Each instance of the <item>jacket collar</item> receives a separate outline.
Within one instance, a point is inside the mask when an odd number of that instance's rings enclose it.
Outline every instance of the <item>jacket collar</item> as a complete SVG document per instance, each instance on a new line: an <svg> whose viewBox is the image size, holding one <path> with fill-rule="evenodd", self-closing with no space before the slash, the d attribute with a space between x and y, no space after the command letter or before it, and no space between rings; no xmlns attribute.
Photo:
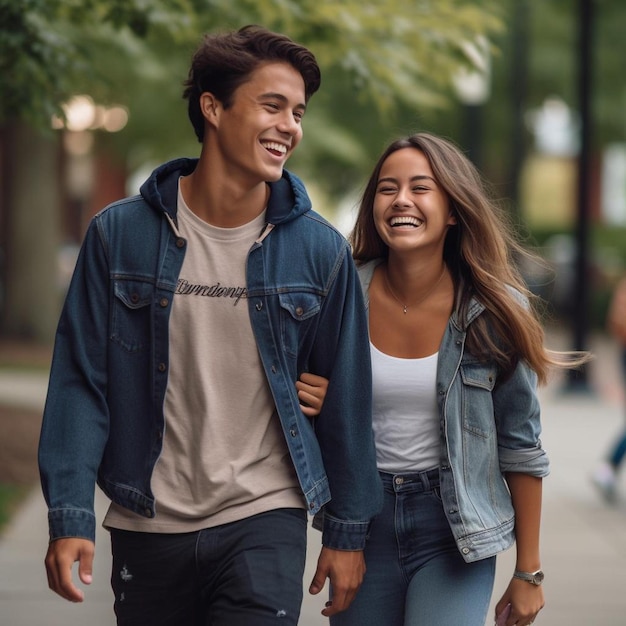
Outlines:
<svg viewBox="0 0 626 626"><path fill-rule="evenodd" d="M167 214L173 222L177 222L176 210L177 206L178 181L181 176L186 176L193 172L198 163L198 159L180 158L168 162L156 168L140 188L141 195L153 209ZM268 183L270 187L270 195L267 210L267 221L275 225L290 221L311 209L311 202L302 181L296 176L287 170L283 170L283 175L278 181Z"/></svg>
<svg viewBox="0 0 626 626"><path fill-rule="evenodd" d="M460 318L458 303L451 315L451 321L458 330L462 332L472 322L485 310L484 305L472 297L466 312L464 320ZM375 268L385 260L381 258L377 258L369 261L358 267L358 273L364 297L366 308L369 309L369 288Z"/></svg>

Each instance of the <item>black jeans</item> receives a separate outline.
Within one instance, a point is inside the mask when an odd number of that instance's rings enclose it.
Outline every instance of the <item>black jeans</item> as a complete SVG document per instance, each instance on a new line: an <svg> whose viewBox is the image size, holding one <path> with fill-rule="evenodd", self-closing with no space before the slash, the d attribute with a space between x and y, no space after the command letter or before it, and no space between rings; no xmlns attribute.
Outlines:
<svg viewBox="0 0 626 626"><path fill-rule="evenodd" d="M134 532L111 529L113 561L111 582L115 597L115 610L118 626L262 626L273 624L296 626L301 608L306 550L306 511L298 509L278 509L225 525L185 534L159 534Z"/></svg>

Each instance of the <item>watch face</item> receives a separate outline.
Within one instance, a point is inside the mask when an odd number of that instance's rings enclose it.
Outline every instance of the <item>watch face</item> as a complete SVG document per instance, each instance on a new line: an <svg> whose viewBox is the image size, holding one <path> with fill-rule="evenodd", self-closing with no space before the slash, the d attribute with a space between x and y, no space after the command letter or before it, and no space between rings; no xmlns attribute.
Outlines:
<svg viewBox="0 0 626 626"><path fill-rule="evenodd" d="M542 571L538 571L533 576L536 583L537 584L541 583L544 579L544 574Z"/></svg>

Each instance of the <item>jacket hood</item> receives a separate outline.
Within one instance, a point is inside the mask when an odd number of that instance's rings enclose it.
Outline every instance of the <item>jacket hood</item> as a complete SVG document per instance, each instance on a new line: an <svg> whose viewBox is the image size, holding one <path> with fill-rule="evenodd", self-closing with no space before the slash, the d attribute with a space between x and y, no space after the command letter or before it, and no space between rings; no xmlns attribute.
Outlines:
<svg viewBox="0 0 626 626"><path fill-rule="evenodd" d="M140 188L140 194L149 205L156 211L166 213L176 223L178 179L193 172L199 159L180 158L166 163L156 168ZM275 225L288 222L311 209L311 202L304 186L299 178L287 170L283 170L282 178L277 181L269 183L270 193L267 210L267 222Z"/></svg>

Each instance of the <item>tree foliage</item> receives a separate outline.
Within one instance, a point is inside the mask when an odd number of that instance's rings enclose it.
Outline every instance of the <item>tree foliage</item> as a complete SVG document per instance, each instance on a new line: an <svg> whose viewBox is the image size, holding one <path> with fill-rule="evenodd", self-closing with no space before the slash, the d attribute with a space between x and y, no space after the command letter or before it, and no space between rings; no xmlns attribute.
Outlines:
<svg viewBox="0 0 626 626"><path fill-rule="evenodd" d="M310 0L23 0L0 0L0 89L3 95L0 107L0 120L17 116L45 126L52 111L60 112L60 105L73 94L90 89L109 99L120 97L120 85L141 83L146 77L164 85L172 83L172 61L179 60L178 68L186 66L189 54L203 31L238 27L246 23L259 23L289 35L312 48L325 72L338 72L358 97L373 102L380 111L389 111L398 100L421 106L440 105L455 69L465 61L460 43L501 29L496 0L469 3L461 0L391 0L367 2L355 0L320 1ZM102 57L108 58L106 66L102 66Z"/></svg>

